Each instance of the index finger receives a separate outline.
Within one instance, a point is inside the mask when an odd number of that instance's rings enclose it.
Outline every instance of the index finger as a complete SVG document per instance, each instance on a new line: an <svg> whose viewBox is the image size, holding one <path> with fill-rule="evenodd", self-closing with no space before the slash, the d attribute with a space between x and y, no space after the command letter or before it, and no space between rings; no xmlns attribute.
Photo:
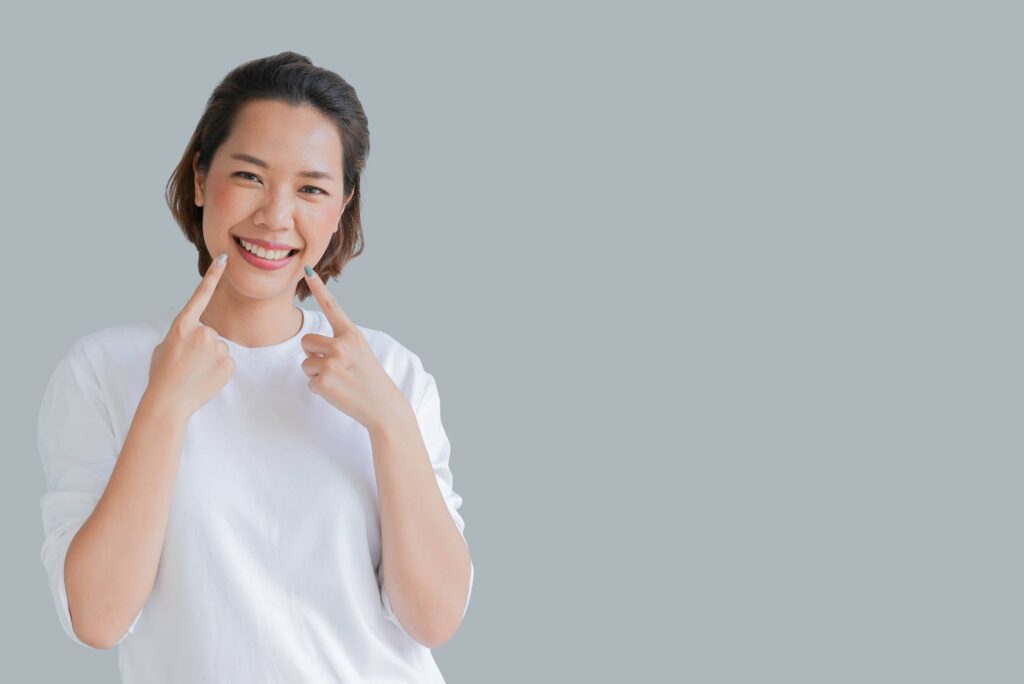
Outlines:
<svg viewBox="0 0 1024 684"><path fill-rule="evenodd" d="M356 327L332 295L318 274L310 267L305 267L307 285L319 304L331 325L335 338L349 328Z"/></svg>
<svg viewBox="0 0 1024 684"><path fill-rule="evenodd" d="M227 253L223 253L213 261L191 297L178 315L177 320L186 320L192 323L198 324L201 315L207 306L225 268Z"/></svg>

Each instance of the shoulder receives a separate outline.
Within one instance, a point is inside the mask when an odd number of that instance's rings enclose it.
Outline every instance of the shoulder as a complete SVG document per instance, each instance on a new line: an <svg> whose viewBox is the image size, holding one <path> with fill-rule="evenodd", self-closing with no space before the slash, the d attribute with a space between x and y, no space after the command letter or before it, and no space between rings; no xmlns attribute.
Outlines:
<svg viewBox="0 0 1024 684"><path fill-rule="evenodd" d="M69 354L92 357L113 356L119 359L141 353L151 355L154 348L166 335L173 317L173 310L168 310L143 319L111 325L94 330L79 337L70 345Z"/></svg>
<svg viewBox="0 0 1024 684"><path fill-rule="evenodd" d="M117 372L126 372L141 365L147 369L155 346L164 338L174 316L174 309L168 309L143 319L110 325L87 332L71 341L60 362L81 371L86 369L99 376Z"/></svg>

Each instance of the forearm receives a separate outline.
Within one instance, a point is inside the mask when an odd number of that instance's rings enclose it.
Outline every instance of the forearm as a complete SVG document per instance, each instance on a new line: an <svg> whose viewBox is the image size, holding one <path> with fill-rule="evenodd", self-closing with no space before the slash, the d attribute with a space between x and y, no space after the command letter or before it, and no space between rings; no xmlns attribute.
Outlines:
<svg viewBox="0 0 1024 684"><path fill-rule="evenodd" d="M392 608L407 631L418 641L432 648L444 643L452 637L460 625L469 587L471 559L468 548L443 499L411 405L407 412L370 431L379 500L382 542L382 582L386 586Z"/></svg>
<svg viewBox="0 0 1024 684"><path fill-rule="evenodd" d="M145 603L153 586L163 543L188 419L166 409L148 389L138 406L121 452L105 490L93 512L71 542L65 562L65 581L74 629L79 638L98 648L110 648L124 634Z"/></svg>

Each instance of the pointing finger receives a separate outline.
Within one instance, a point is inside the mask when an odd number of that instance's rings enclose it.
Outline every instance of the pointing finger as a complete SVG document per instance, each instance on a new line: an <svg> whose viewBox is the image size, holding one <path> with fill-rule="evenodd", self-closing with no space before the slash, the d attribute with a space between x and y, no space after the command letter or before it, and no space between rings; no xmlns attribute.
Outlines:
<svg viewBox="0 0 1024 684"><path fill-rule="evenodd" d="M176 320L189 322L198 325L201 316L208 304L226 267L227 254L225 253L213 261L193 294L179 314Z"/></svg>
<svg viewBox="0 0 1024 684"><path fill-rule="evenodd" d="M306 281L310 290L320 305L330 324L336 337L351 328L356 327L332 295L318 274L317 275L308 264L305 268L306 274Z"/></svg>

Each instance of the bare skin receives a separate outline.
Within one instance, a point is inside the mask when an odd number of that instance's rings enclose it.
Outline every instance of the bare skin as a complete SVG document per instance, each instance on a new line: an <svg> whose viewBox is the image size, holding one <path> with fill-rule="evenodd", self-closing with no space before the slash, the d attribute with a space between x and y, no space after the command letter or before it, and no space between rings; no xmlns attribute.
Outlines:
<svg viewBox="0 0 1024 684"><path fill-rule="evenodd" d="M210 255L229 253L228 267L201 320L224 337L247 347L261 347L283 342L296 334L301 327L302 313L295 305L294 291L300 279L304 277L304 265L314 266L321 259L351 197L343 198L342 142L334 124L313 107L297 107L277 101L253 101L241 108L231 134L218 149L205 176L199 172L194 159L196 205L203 207L203 234ZM300 250L285 267L274 270L261 269L242 259L235 237L251 238L289 245ZM265 162L269 168L233 157L245 154ZM325 172L331 179L302 177L304 171Z"/></svg>
<svg viewBox="0 0 1024 684"><path fill-rule="evenodd" d="M191 415L220 391L234 373L234 362L219 335L250 348L276 344L293 337L301 327L302 314L293 301L296 285L303 276L332 324L335 336L305 335L302 340L307 356L301 367L310 378L309 388L368 428L380 500L383 578L396 616L412 637L432 648L448 641L458 628L468 589L470 555L444 504L411 406L376 360L363 337L317 276L306 277L302 266L319 262L351 197L343 198L341 139L335 126L315 109L259 100L248 104L239 112L231 135L217 151L207 174L196 173L196 205L204 207L203 238L211 254L228 254L226 267L215 261L153 355L149 380L108 485L93 513L71 543L65 565L65 578L75 632L81 640L97 648L110 648L121 639L151 593L159 562L186 428ZM285 268L263 270L243 260L235 237L272 241L300 249ZM331 177L313 179L299 174L317 170ZM233 157L244 154L264 161L266 166Z"/></svg>

